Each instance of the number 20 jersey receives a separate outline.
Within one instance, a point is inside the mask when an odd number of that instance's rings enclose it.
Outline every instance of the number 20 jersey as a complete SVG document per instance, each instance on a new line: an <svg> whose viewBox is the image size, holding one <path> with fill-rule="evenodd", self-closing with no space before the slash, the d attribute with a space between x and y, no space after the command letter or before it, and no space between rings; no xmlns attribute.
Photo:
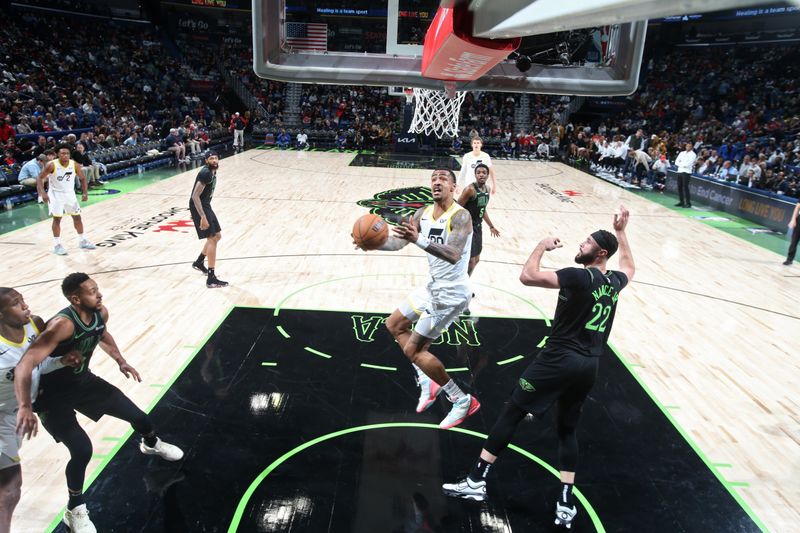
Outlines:
<svg viewBox="0 0 800 533"><path fill-rule="evenodd" d="M468 268L471 246L472 234L470 233L461 252L459 259L454 265L431 254L427 254L431 276L435 282L452 282L468 280ZM465 209L454 201L449 209L436 219L433 218L435 204L428 206L424 211L420 220L420 232L432 243L447 245L451 232L451 220L457 212Z"/></svg>

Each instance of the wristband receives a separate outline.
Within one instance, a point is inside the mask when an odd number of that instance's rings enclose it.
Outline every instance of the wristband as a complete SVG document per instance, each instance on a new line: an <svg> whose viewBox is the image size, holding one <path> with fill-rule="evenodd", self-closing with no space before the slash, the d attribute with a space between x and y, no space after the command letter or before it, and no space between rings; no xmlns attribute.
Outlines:
<svg viewBox="0 0 800 533"><path fill-rule="evenodd" d="M423 235L419 234L417 239L414 244L424 250L430 245L430 241Z"/></svg>

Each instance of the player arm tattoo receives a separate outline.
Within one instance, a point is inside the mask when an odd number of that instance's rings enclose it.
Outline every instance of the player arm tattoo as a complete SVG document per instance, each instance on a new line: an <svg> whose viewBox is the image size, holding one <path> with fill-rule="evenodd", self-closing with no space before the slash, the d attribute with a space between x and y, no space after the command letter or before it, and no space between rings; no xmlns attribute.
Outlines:
<svg viewBox="0 0 800 533"><path fill-rule="evenodd" d="M200 197L203 192L205 188L205 184L199 181L197 181L191 195L192 200L195 207L198 212L202 218L207 218L202 207L202 203Z"/></svg>
<svg viewBox="0 0 800 533"><path fill-rule="evenodd" d="M410 243L411 241L396 235L390 233L386 243L377 249L384 251L396 251L401 249ZM419 222L425 208L424 207L417 210L411 218L411 219L406 222L415 225L419 230Z"/></svg>
<svg viewBox="0 0 800 533"><path fill-rule="evenodd" d="M432 242L423 249L427 252L454 265L460 258L466 244L467 238L472 234L472 228L471 217L468 211L462 209L453 215L450 223L451 227L451 231L448 238L449 244L443 244Z"/></svg>

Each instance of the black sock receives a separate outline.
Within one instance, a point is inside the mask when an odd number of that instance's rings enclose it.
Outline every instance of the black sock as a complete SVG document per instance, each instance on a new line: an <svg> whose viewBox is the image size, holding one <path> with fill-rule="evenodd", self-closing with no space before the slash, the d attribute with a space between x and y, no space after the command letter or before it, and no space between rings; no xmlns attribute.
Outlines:
<svg viewBox="0 0 800 533"><path fill-rule="evenodd" d="M155 434L153 433L154 434L147 435L143 435L143 441L145 445L151 448L155 446L157 442L157 438Z"/></svg>
<svg viewBox="0 0 800 533"><path fill-rule="evenodd" d="M196 263L201 264L203 264L206 257L203 253L200 253L196 261Z"/></svg>
<svg viewBox="0 0 800 533"><path fill-rule="evenodd" d="M473 481L481 481L485 479L492 465L493 464L479 458L469 475L469 478Z"/></svg>
<svg viewBox="0 0 800 533"><path fill-rule="evenodd" d="M69 496L67 508L70 510L85 503L84 496L82 492L75 494L71 491L69 491Z"/></svg>
<svg viewBox="0 0 800 533"><path fill-rule="evenodd" d="M215 269L213 268L208 268L208 278L210 279L214 279L215 277Z"/></svg>
<svg viewBox="0 0 800 533"><path fill-rule="evenodd" d="M567 506L573 506L572 489L573 491L574 484L562 483L561 493L559 498L559 502Z"/></svg>

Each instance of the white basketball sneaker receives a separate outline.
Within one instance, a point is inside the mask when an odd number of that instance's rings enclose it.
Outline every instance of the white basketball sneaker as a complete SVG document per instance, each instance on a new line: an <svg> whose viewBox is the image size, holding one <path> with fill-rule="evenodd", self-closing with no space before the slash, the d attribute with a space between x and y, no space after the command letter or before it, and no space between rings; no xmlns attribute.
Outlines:
<svg viewBox="0 0 800 533"><path fill-rule="evenodd" d="M556 510L555 525L562 525L569 529L571 528L572 522L577 514L577 510L575 506L565 506L559 501L556 505Z"/></svg>
<svg viewBox="0 0 800 533"><path fill-rule="evenodd" d="M62 520L72 533L96 533L97 531L95 527L89 518L89 513L85 503L72 509L66 511Z"/></svg>
<svg viewBox="0 0 800 533"><path fill-rule="evenodd" d="M174 445L164 442L158 437L155 446L151 447L147 446L143 439L140 444L140 450L143 454L150 455L156 455L168 461L177 461L183 458L184 454L180 448Z"/></svg>
<svg viewBox="0 0 800 533"><path fill-rule="evenodd" d="M446 483L442 485L443 493L448 496L476 501L483 501L487 498L486 487L486 482L482 480L480 481L473 481L468 477L453 483Z"/></svg>
<svg viewBox="0 0 800 533"><path fill-rule="evenodd" d="M433 403L442 390L440 385L426 376L420 376L418 380L421 390L419 400L416 408L416 412L419 413L423 412L429 408Z"/></svg>
<svg viewBox="0 0 800 533"><path fill-rule="evenodd" d="M442 421L439 426L442 429L448 429L458 425L464 421L469 416L480 410L480 404L477 399L472 396L467 394L453 404L453 406L448 414Z"/></svg>

